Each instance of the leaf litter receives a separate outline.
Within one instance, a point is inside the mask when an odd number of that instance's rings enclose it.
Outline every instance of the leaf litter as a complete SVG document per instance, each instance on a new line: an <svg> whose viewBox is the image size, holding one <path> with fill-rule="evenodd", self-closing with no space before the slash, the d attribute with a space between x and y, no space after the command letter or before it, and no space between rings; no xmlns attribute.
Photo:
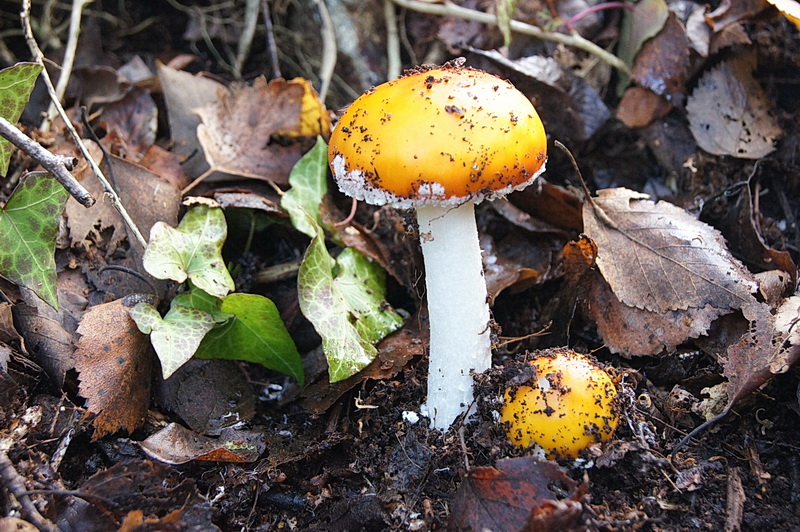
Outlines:
<svg viewBox="0 0 800 532"><path fill-rule="evenodd" d="M478 224L494 247L488 257L498 269L493 310L502 332L495 355L496 372L512 379L527 351L556 341L594 350L616 369L630 396L627 424L587 470L545 463L559 478L592 479L578 492L546 493L543 503L513 504L547 473L536 466L502 490L490 479L514 468L501 459L518 456L529 466L533 460L501 442L489 407L478 420L449 435L432 434L413 415L425 382L425 317L413 223L400 213L358 205L351 224L340 225L350 207L337 193L316 187L326 176L323 169L289 225L286 212L276 212L278 191L249 177L279 167L271 181L285 189L291 166L327 128L327 113L305 87L302 105L276 106L256 94L273 82L227 83L172 68L195 58L184 54L153 70L141 64L88 69L76 76L75 102L90 105L100 135L108 167L131 169L132 182L147 175L152 189L131 191L124 202L138 208L145 229L159 222L178 226L178 190L211 169L228 171L225 216L256 202L261 213L230 236L221 255L238 284L257 277L264 265L297 263L308 250L308 237L333 260L308 286L329 275L334 284L354 247L368 257L347 282L349 289L388 277L368 307L390 305L410 318L392 336L371 339L376 355L361 372L330 385L320 335L298 311L297 278L292 273L259 284L259 301L272 301L267 322L283 321L303 360L306 387L259 364L191 360L168 380L192 374L195 362L221 363L237 369L237 378L211 366L181 394L184 382L162 392L151 414L185 422L193 431L164 442L156 457L182 465L177 469L151 462L132 444L164 426L150 415L134 437L100 435L115 426L66 421L69 431L51 433L32 423L39 439L12 436L14 468L54 490L74 488L115 502L110 515L122 527L194 525L237 529L277 523L283 527L426 529L485 522L484 503L513 509L517 529L568 529L575 515L587 529L624 529L663 525L680 531L698 525L760 527L790 521L789 454L798 441L792 430L795 376L788 369L796 358L796 309L792 283L763 284L769 272L750 273L777 265L777 277L794 279L796 173L789 157L795 136L783 78L769 69L792 63L793 48L779 14L725 1L713 12L688 2L685 12L656 0L637 3L635 9L594 14L591 38L626 57L636 75L630 89L642 110L628 128L591 110L582 83L612 112L617 104L607 67L562 46L549 49L512 31L512 48L479 54L464 47L455 33L466 30L472 46L492 47L502 36L484 24L405 11L403 31L409 57L427 57L432 45L472 55L471 60L517 82L540 106L555 94L545 122L550 132L562 129L597 188L625 186L656 194L661 201L620 189L603 200L611 226L543 195L537 207L529 192L510 198L514 207L481 206ZM92 378L92 363L70 372L74 346L102 351L106 340L127 337L110 319L86 335L73 333L84 309L87 328L134 285L94 270L108 264L126 264L145 274L125 231L110 211L84 213L71 209L70 234L55 251L61 312L20 303L19 292L0 284L12 306L23 342L11 334L0 345L10 349L0 383L40 373L19 364L35 356L53 380L91 396L79 406L107 421L126 408L102 407L79 377ZM713 197L738 195L734 182L751 173L748 157L768 155L775 178L754 182L720 229L730 243L691 213L714 209ZM82 498L34 495L60 525L110 522ZM350 56L353 50L340 50L336 83L352 83L351 93L333 90L327 101L336 109L367 88L352 80L381 78ZM717 157L691 122L713 125L730 108L749 118ZM699 444L682 448L674 465L663 460L683 431L725 408L738 411ZM360 19L383 21L383 11L367 5L351 26L341 13L331 14L359 40L356 50L379 51L385 35ZM238 415L264 436L265 448L219 434L236 389L245 390ZM768 98L733 102L703 94L711 81L751 88L748 76ZM573 81L544 89L541 80L508 64L545 64ZM237 35L212 30L208 41L192 43L197 58L219 44L222 59ZM743 55L734 45L758 50L759 66L721 75L725 62ZM522 0L517 11L557 29L560 1L543 11ZM13 397L2 414L38 407L24 386L0 387ZM110 388L109 405L125 403L128 371ZM548 178L569 189L559 156L553 153ZM33 477L58 452L66 455L57 475ZM292 32L317 16L282 18L278 9L274 20ZM300 115L300 134L272 126L285 115ZM241 295L220 294L206 310L227 310ZM165 129L152 138L153 110L144 91L150 91ZM316 44L316 26L296 44L301 55ZM223 193L212 177L196 189L201 196ZM231 150L225 134L241 143L258 138L256 149ZM123 498L156 480L153 498ZM208 150L198 141L197 126L214 128ZM169 303L176 285L164 281L156 292ZM484 386L487 408L499 390L500 380ZM629 23L639 26L614 49L617 33ZM64 150L63 135L33 132ZM485 477L489 490L472 489L462 506L454 503ZM705 110L683 105L689 99L710 98ZM207 125L196 109L217 109ZM745 223L736 246L728 230ZM349 301L352 322L364 300ZM698 398L709 393L718 400L700 408ZM165 304L152 315L154 324L164 320ZM216 405L215 413L204 421L198 412ZM159 175L138 173L134 160ZM183 44L180 31L167 31L177 45ZM92 479L93 463L108 469ZM550 323L549 335L529 337ZM491 54L510 60L480 63ZM250 124L265 108L274 114ZM213 395L224 381L232 388ZM715 129L713 142L728 138ZM2 417L14 435L14 420ZM770 115L777 130L761 121ZM179 301L192 291L183 285ZM240 450L249 462L236 462Z"/></svg>

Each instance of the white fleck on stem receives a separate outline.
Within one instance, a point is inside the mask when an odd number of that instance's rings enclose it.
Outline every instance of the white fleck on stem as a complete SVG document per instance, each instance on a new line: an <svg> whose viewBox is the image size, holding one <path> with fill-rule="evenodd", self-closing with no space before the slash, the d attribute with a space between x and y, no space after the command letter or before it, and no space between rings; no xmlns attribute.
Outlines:
<svg viewBox="0 0 800 532"><path fill-rule="evenodd" d="M432 427L447 430L457 416L466 411L473 399L473 378L470 371L481 372L491 367L491 343L489 325L489 310L473 202L468 202L458 207L418 206L416 211L425 266L428 308L430 327L430 344L427 409L432 420Z"/></svg>

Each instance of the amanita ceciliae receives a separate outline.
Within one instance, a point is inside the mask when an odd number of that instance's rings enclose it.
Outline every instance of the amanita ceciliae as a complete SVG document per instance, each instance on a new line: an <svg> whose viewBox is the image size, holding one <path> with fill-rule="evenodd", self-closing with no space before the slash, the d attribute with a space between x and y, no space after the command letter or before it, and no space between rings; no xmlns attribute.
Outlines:
<svg viewBox="0 0 800 532"><path fill-rule="evenodd" d="M482 372L491 366L490 316L473 205L485 199L493 199L530 185L544 170L546 159L546 137L542 123L529 99L508 82L485 72L453 64L438 68L421 68L363 93L345 112L334 130L329 143L329 163L341 192L371 204L415 209L425 267L430 334L430 347L427 410L434 428L446 429L473 401L473 380L470 371Z"/></svg>

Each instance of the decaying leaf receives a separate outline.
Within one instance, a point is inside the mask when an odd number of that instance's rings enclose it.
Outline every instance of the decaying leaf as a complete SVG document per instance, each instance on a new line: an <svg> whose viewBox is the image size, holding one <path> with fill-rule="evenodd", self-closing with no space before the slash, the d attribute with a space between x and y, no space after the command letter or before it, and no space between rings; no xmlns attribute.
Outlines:
<svg viewBox="0 0 800 532"><path fill-rule="evenodd" d="M700 147L710 153L748 159L759 159L775 150L775 142L782 132L777 122L770 114L769 98L753 77L754 55L739 55L721 63L704 74L689 99L686 108L691 131Z"/></svg>
<svg viewBox="0 0 800 532"><path fill-rule="evenodd" d="M589 311L596 322L597 330L610 350L627 357L655 355L665 351L671 351L691 338L696 338L707 333L711 324L720 314L720 310L708 304L701 308L691 308L684 310L671 310L663 313L650 311L629 306L619 301L601 276L595 275L592 281L586 302Z"/></svg>
<svg viewBox="0 0 800 532"><path fill-rule="evenodd" d="M585 510L580 502L569 498L577 495L577 484L559 469L556 463L538 460L534 456L499 460L496 469L492 467L474 467L466 476L454 499L448 530L533 530L547 532L576 529ZM559 506L558 502L573 503Z"/></svg>
<svg viewBox="0 0 800 532"><path fill-rule="evenodd" d="M664 96L657 94L651 90L643 87L634 86L629 88L625 91L616 111L616 117L626 125L631 128L642 127L647 125L659 118L666 116L672 108L672 105L668 102Z"/></svg>
<svg viewBox="0 0 800 532"><path fill-rule="evenodd" d="M649 89L658 95L674 98L679 98L683 96L686 81L689 75L689 65L690 53L689 42L685 29L674 13L670 12L665 24L657 35L645 43L637 55L630 77L640 86Z"/></svg>
<svg viewBox="0 0 800 532"><path fill-rule="evenodd" d="M139 427L143 422L150 403L150 391L152 360L152 353L147 336L141 333L129 316L128 309L120 299L112 302L93 307L85 313L77 330L80 337L73 355L75 367L80 377L79 394L87 399L86 407L89 412L97 414L93 421L95 429L94 440L122 429L131 432Z"/></svg>
<svg viewBox="0 0 800 532"><path fill-rule="evenodd" d="M597 261L600 271L618 299L629 306L658 313L704 307L710 305L723 312L739 308L753 300L752 294L757 287L749 271L730 254L720 233L678 207L664 201L654 202L646 195L622 188L599 190L594 201L601 211L596 211L588 201L584 207L584 232L596 242L598 249Z"/></svg>
<svg viewBox="0 0 800 532"><path fill-rule="evenodd" d="M164 428L150 436L140 444L141 448L151 457L163 462L176 465L195 460L206 461L247 463L256 461L266 448L264 435L260 433L231 429L227 429L220 434L219 438L210 438L193 432L175 423L171 423Z"/></svg>
<svg viewBox="0 0 800 532"><path fill-rule="evenodd" d="M275 136L299 136L304 132L301 117L304 96L308 82L300 79L291 81L275 80L268 82L262 77L256 79L252 86L240 86L223 94L219 101L196 110L202 122L197 129L197 136L203 148L207 160L212 169L239 176L268 180L280 184L286 184L291 169L305 151L307 146L297 142L288 144L276 142ZM322 132L315 131L313 136Z"/></svg>
<svg viewBox="0 0 800 532"><path fill-rule="evenodd" d="M256 398L252 388L240 366L224 360L205 360L192 358L168 379L156 381L155 394L156 403L161 407L177 415L192 431L209 436L218 436L225 428L237 426L250 422L255 414Z"/></svg>
<svg viewBox="0 0 800 532"><path fill-rule="evenodd" d="M741 21L752 19L769 6L765 0L722 0L717 7L706 15L706 19L709 25L713 28L716 33L731 25Z"/></svg>
<svg viewBox="0 0 800 532"><path fill-rule="evenodd" d="M755 301L743 309L744 318L749 321L749 327L739 340L729 346L722 360L725 375L728 379L728 410L740 399L757 389L775 375L785 373L800 357L800 345L793 343L796 339L797 297L788 299L778 312L779 320L771 311L768 305Z"/></svg>

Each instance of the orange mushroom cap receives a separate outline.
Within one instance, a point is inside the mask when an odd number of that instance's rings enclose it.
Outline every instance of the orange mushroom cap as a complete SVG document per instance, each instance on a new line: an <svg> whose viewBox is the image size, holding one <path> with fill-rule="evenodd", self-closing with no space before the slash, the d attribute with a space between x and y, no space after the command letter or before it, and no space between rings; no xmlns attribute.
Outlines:
<svg viewBox="0 0 800 532"><path fill-rule="evenodd" d="M491 199L528 186L544 169L546 158L546 135L541 121L530 100L508 82L483 71L455 66L418 70L396 80L385 83L360 96L344 113L333 132L329 144L329 159L334 176L343 193L375 205L390 204L401 207L438 203L459 204L469 200Z"/></svg>

